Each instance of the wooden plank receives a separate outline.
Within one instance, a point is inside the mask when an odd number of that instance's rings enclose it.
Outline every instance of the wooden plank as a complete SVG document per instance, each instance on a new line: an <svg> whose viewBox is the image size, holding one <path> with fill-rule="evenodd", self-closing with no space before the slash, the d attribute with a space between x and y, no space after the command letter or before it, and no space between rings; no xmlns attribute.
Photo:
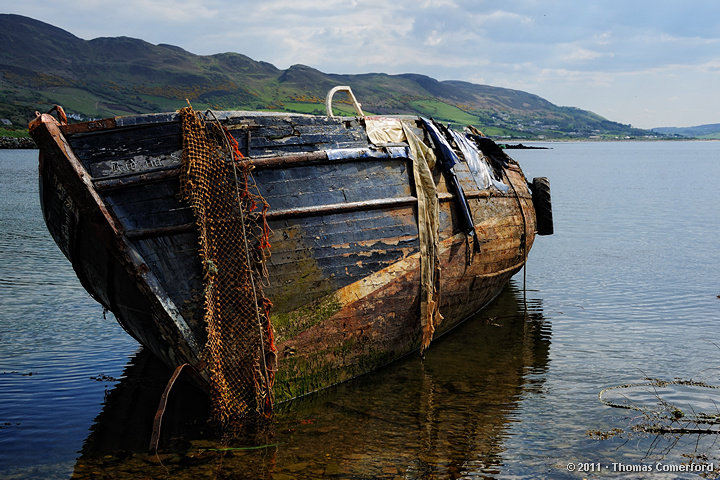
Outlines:
<svg viewBox="0 0 720 480"><path fill-rule="evenodd" d="M182 150L168 153L167 154L151 155L140 154L127 158L114 158L92 162L87 162L87 166L94 180L100 180L108 178L120 178L128 176L167 170L176 168L180 166L182 162Z"/></svg>
<svg viewBox="0 0 720 480"><path fill-rule="evenodd" d="M322 165L280 170L260 170L254 176L260 192L273 209L282 209L296 207L306 207L330 203L359 202L383 198L407 197L412 195L408 172L404 165L406 161L401 159L381 160L374 160L338 165Z"/></svg>
<svg viewBox="0 0 720 480"><path fill-rule="evenodd" d="M179 181L176 177L168 180L147 185L135 185L124 189L112 190L105 196L105 200L123 226L125 230L150 229L180 225L194 222L194 216L189 206L181 202L177 197L179 189Z"/></svg>
<svg viewBox="0 0 720 480"><path fill-rule="evenodd" d="M129 159L136 155L154 156L159 155L166 155L182 149L182 143L181 128L179 122L169 124L148 125L136 127L118 128L91 133L82 133L68 136L68 141L74 152L87 168L93 162L103 160L116 160Z"/></svg>
<svg viewBox="0 0 720 480"><path fill-rule="evenodd" d="M246 120L247 124L243 124L243 118L228 119L228 124L231 132L239 143L241 151L248 152L249 156L277 154L281 152L304 152L329 148L342 148L363 147L367 146L367 138L364 130L358 123L349 128L345 122L334 119L313 116L307 117L293 117L292 125L287 118L274 119L259 117L253 117L251 122ZM248 140L250 141L248 150Z"/></svg>

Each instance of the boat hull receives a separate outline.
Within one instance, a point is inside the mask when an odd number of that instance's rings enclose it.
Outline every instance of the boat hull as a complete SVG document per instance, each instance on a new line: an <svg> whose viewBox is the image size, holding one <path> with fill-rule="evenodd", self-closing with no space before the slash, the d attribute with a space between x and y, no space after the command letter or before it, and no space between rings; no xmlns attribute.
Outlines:
<svg viewBox="0 0 720 480"><path fill-rule="evenodd" d="M271 315L278 355L274 392L276 401L291 399L368 372L420 348L423 342L420 314L423 295L421 285L422 255L418 224L418 195L408 148L402 145L374 146L368 139L365 120L292 115L272 115L243 112L221 112L217 114L254 166L253 175L258 190L270 206L266 220L273 233L264 292L273 304ZM40 149L40 194L47 227L89 293L114 315L127 332L172 367L188 363L197 367L199 384L208 384L208 374L203 369L203 350L207 337L204 321L204 284L198 232L191 208L179 197L182 133L177 114L144 115L62 126L46 113L30 124L33 137ZM439 164L432 169L438 204L439 311L443 318L435 327L436 338L486 305L524 264L536 233L535 212L527 182L517 163L510 161L501 171L506 189L479 188L467 165L462 162L454 167L481 247L477 252L464 227L457 194ZM412 129L421 130L421 122L404 117Z"/></svg>

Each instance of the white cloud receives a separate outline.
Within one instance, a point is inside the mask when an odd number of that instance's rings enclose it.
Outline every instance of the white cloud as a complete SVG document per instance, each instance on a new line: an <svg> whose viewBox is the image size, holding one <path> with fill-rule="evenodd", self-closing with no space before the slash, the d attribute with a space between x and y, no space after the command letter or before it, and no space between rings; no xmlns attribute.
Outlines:
<svg viewBox="0 0 720 480"><path fill-rule="evenodd" d="M428 32L427 37L423 43L427 46L436 46L440 45L443 41L443 35L436 30Z"/></svg>
<svg viewBox="0 0 720 480"><path fill-rule="evenodd" d="M560 59L565 62L575 63L576 62L582 62L594 60L601 57L608 56L613 56L613 53L607 53L599 52L587 49L581 47L573 46L567 54L561 55Z"/></svg>

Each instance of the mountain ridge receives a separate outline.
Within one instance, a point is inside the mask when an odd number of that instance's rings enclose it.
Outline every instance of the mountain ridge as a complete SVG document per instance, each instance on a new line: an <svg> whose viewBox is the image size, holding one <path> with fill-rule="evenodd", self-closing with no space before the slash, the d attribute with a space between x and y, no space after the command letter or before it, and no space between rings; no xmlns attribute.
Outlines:
<svg viewBox="0 0 720 480"><path fill-rule="evenodd" d="M0 14L0 42L7 47L0 50L0 119L7 118L15 125L26 125L35 110L47 109L54 104L61 104L72 118L82 119L176 110L191 102L196 109L272 110L325 114L324 97L333 86L350 85L368 114L406 114L431 116L443 122L474 125L489 135L527 139L650 136L651 132L608 120L594 113L572 107L560 107L536 95L522 91L455 80L440 81L425 75L410 73L395 75L371 73L353 75L327 74L309 66L297 64L282 70L267 62L257 61L240 53L228 52L209 55L197 55L170 44L155 44L129 37L100 37L86 41L64 30L28 17L11 14ZM352 114L352 108L338 96L335 101L342 113Z"/></svg>

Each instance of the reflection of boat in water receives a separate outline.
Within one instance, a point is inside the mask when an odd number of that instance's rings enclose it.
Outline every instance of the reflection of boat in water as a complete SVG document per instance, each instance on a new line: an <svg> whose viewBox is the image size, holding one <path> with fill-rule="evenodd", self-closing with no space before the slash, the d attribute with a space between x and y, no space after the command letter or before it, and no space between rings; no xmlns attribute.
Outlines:
<svg viewBox="0 0 720 480"><path fill-rule="evenodd" d="M130 479L169 474L173 478L316 478L335 475L341 478L446 478L483 474L491 476L500 472L503 464L503 441L522 392L529 386L527 376L546 370L550 343L549 325L545 323L539 302L531 300L529 312L524 312L521 293L512 282L482 313L436 341L423 360L411 356L370 376L366 376L279 406L271 434L259 441L272 446L260 449L215 451L211 449L244 447L242 442L225 444L201 437L190 418L194 407L189 404L179 408L172 403L181 401L180 395L172 395L168 414L186 422L186 432L176 429L176 420L170 421L160 443L161 465L145 452L150 434L147 422L136 422L143 433L139 435L120 430L131 424L109 408L126 409L129 402L113 400L116 395L128 396L120 387L137 380L129 369L127 378L109 395L107 407L99 417L76 468L76 478L84 478L90 471L121 472ZM150 418L154 412L140 396L134 403L147 411L127 409L126 414L136 418ZM141 440L134 446L116 441L118 437ZM99 446L111 447L104 451Z"/></svg>
<svg viewBox="0 0 720 480"><path fill-rule="evenodd" d="M287 400L370 371L427 345L436 335L464 320L491 300L524 264L536 234L550 233L539 212L550 212L548 183L528 182L519 165L479 131L455 132L431 120L414 117L366 118L357 106L359 117L328 117L257 112L194 112L190 107L174 113L129 116L67 125L48 114L39 115L29 127L40 150L41 199L46 223L57 244L72 263L81 283L134 337L172 368L194 365L200 382L243 411L265 411L270 399ZM240 402L242 389L255 390ZM272 244L272 257L267 255L268 239Z"/></svg>
<svg viewBox="0 0 720 480"><path fill-rule="evenodd" d="M104 406L91 429L91 433L85 441L82 452L84 458L101 459L107 455L122 456L123 452L146 451L152 434L153 421L159 399L170 374L168 368L148 350L143 348L132 357L120 380L106 396ZM209 400L205 394L189 383L180 381L175 384L172 399L164 413L163 434L164 439L178 435L183 437L194 438L202 436L203 429L207 428L207 422L210 412ZM77 464L82 464L82 457Z"/></svg>

